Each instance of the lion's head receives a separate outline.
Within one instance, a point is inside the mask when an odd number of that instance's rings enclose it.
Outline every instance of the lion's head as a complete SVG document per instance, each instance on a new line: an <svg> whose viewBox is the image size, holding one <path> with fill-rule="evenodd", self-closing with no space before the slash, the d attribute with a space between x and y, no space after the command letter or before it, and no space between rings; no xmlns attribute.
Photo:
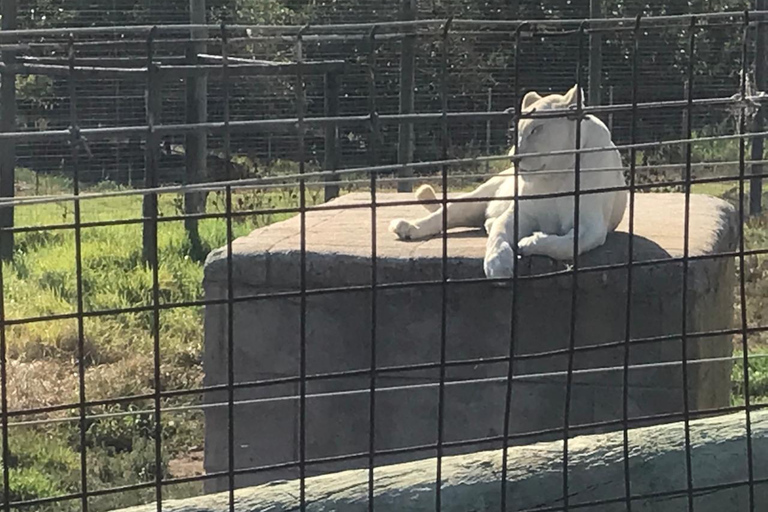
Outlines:
<svg viewBox="0 0 768 512"><path fill-rule="evenodd" d="M518 125L518 145L516 153L520 155L531 153L540 153L575 149L576 139L576 121L571 116L567 117L529 118L520 119ZM542 96L533 91L527 93L522 102L522 113L526 114L556 109L576 109L579 93L583 104L583 91L575 85L565 95L553 94ZM559 155L524 157L518 161L517 167L520 172L534 172L544 170L555 170L570 169L574 167L574 155Z"/></svg>

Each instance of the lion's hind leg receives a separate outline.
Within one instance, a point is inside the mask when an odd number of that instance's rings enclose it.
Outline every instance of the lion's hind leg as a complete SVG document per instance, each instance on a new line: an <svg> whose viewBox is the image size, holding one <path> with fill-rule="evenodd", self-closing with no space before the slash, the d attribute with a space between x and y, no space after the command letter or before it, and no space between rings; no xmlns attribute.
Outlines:
<svg viewBox="0 0 768 512"><path fill-rule="evenodd" d="M462 195L460 199L477 199L473 201L450 202L447 207L447 219L448 229L459 227L473 227L482 228L488 203L493 197L501 181L493 179L484 183L473 191ZM442 231L443 221L442 207L439 203L432 205L424 205L430 212L428 216L412 221L397 218L390 223L389 230L404 240L411 240L427 238L438 234ZM417 192L417 197L421 199L429 196L436 197L434 190L431 186L422 186ZM434 211L429 208L435 206Z"/></svg>
<svg viewBox="0 0 768 512"><path fill-rule="evenodd" d="M436 193L433 187L428 184L426 184L419 187L415 193L417 200L419 201L426 202L422 206L430 212L435 212L440 208L440 204L436 203L437 198ZM430 203L426 203L428 200Z"/></svg>

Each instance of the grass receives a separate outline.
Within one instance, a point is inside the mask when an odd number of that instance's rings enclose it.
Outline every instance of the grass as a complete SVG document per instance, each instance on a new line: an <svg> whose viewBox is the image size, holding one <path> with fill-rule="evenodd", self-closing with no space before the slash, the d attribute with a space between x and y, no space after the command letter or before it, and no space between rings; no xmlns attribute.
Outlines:
<svg viewBox="0 0 768 512"><path fill-rule="evenodd" d="M162 455L158 468L154 447L154 423L151 415L116 416L88 421L86 435L88 481L90 490L152 481L159 472L165 477L186 476L170 473L170 461L202 443L202 413L164 414ZM78 402L78 364L79 329L75 319L17 322L7 328L9 408L18 410ZM70 314L77 311L77 283L75 261L74 229L51 229L17 234L14 258L3 267L6 316L10 321ZM93 400L153 393L153 313L143 311L86 317L83 327L86 399ZM11 491L13 500L28 500L80 492L80 440L76 409L14 418L13 422L47 419L62 420L52 425L11 426L9 435ZM142 260L142 228L141 224L82 228L82 270L83 310L87 312L128 309L152 305L152 271ZM188 389L201 386L202 308L180 308L162 311L160 322L161 389ZM167 303L188 302L202 298L203 264L193 256L182 222L160 222L158 236L160 302ZM142 199L136 195L82 201L82 222L140 218ZM44 226L74 222L73 202L16 207L16 226ZM243 192L232 197L235 210L265 209L296 202L296 190ZM20 194L59 194L73 190L70 182L60 177L39 175L21 168L18 172ZM95 512L140 503L153 498L153 489L92 498L90 505ZM199 221L199 229L205 252L225 244L226 223L221 219ZM290 215L282 213L240 217L232 222L235 237ZM89 413L119 414L134 410L148 410L152 405L144 399L130 403L90 408ZM159 217L181 214L179 196L167 194L159 198ZM164 496L173 497L198 493L199 483L170 487ZM208 212L223 211L224 197L214 192L208 198ZM47 510L72 510L80 508L78 500L43 507ZM200 398L166 400L165 406L195 403ZM103 184L83 191L120 190L116 186ZM309 194L308 202L318 202L317 194Z"/></svg>
<svg viewBox="0 0 768 512"><path fill-rule="evenodd" d="M123 415L129 411L150 410L152 403L146 399L89 409L89 413L111 415L86 422L87 477L90 490L153 481L158 473L166 477L187 476L177 472L188 453L202 446L202 414L198 412L163 414L163 449L158 466L154 448L155 429L152 415ZM9 408L16 410L59 405L78 401L78 324L73 319L13 323L7 328ZM73 230L48 230L17 234L14 258L3 266L6 315L8 319L43 318L77 311L77 284L75 268L75 239ZM151 312L130 312L85 318L83 333L86 399L91 400L146 394L154 390L153 355L153 318ZM80 492L80 429L76 410L13 417L12 422L57 419L59 423L11 426L9 435L11 494L13 500L28 500ZM82 265L83 309L87 312L124 309L150 305L153 276L141 257L141 224L82 229ZM202 309L190 307L162 311L160 325L161 389L188 389L202 385ZM181 221L161 222L158 234L160 301L165 303L193 301L202 297L203 264L194 257ZM768 312L768 260L764 256L747 258L746 274L749 325L765 325ZM138 218L141 211L141 197L109 197L82 202L83 222ZM16 226L41 226L74 222L73 202L16 207ZM262 191L236 194L233 203L236 211L296 205L296 190ZM20 194L59 194L72 189L67 179L18 170ZM97 512L153 500L153 488L91 498L88 505ZM768 398L768 358L750 359L752 401ZM225 244L226 223L223 219L200 221L199 228L205 251ZM746 228L746 248L768 247L768 217L752 218ZM241 216L232 226L238 237L256 228L289 216L285 214ZM734 183L697 185L693 191L738 201ZM180 214L180 198L167 193L159 198L160 217ZM201 493L201 484L185 484L164 489L164 497L181 497ZM742 367L736 363L733 376L734 404L744 400ZM749 338L756 354L768 354L768 339L763 333ZM79 501L75 500L36 508L67 511L79 508ZM224 211L222 194L209 195L208 212ZM199 397L164 401L165 406L193 404ZM103 184L85 191L118 190L116 185ZM317 202L321 199L313 192L308 201ZM739 317L737 289L734 316ZM733 340L738 351L739 339Z"/></svg>

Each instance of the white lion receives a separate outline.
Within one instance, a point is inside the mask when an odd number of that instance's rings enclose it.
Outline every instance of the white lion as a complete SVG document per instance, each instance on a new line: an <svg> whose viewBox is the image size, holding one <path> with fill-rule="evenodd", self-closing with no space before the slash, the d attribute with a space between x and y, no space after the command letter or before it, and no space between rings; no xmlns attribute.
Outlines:
<svg viewBox="0 0 768 512"><path fill-rule="evenodd" d="M518 126L518 174L513 166L461 197L476 199L480 201L448 203L447 227L484 227L488 235L484 265L487 277L511 277L515 261L515 246L521 255L543 255L559 260L573 260L574 212L574 196L518 200L519 223L517 244L513 239L515 208L512 200L494 198L514 196L514 181L517 176L519 196L574 192L575 153L525 157L527 154L574 150L576 142L576 120L564 117L520 119ZM587 114L581 123L581 148L611 148L604 151L581 153L580 162L580 190L620 187L625 185L620 154L613 144L609 130L598 118ZM614 231L622 219L627 205L627 190L580 195L578 254L602 246L609 232ZM431 213L417 220L396 219L391 222L390 230L403 240L423 239L440 233L442 228L442 207L437 204L424 205ZM564 95L551 94L543 97L533 91L526 94L522 103L522 112L575 108L579 94L583 97L583 92L575 86ZM435 199L435 191L430 185L423 185L415 194L422 201Z"/></svg>

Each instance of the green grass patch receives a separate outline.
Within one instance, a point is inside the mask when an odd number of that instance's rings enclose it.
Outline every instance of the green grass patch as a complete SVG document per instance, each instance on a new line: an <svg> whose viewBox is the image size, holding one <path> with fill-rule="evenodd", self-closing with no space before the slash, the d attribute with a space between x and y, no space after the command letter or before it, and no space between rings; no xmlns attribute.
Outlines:
<svg viewBox="0 0 768 512"><path fill-rule="evenodd" d="M16 234L14 257L3 266L6 317L10 319L43 318L77 311L76 241L74 228L57 229L57 225L75 223L75 202L67 201L16 207L15 226L52 228ZM88 421L86 437L88 483L92 490L152 481L158 473L166 477L188 476L170 473L169 462L202 445L203 425L201 411L163 415L161 464L158 468L155 455L155 429L151 414L129 415L125 413L151 409L151 403L145 400L89 409L89 413L105 417ZM75 319L23 322L7 327L9 407L23 409L78 402L77 357L80 335ZM85 318L82 336L85 366L86 399L93 400L145 394L154 391L152 312L136 311ZM153 271L142 259L142 223L81 228L83 309L87 312L124 310L152 304ZM80 491L80 433L75 410L23 418L28 419L56 418L62 421L52 425L12 426L9 433L11 497L15 500L47 498ZM162 389L186 389L202 386L201 356L203 335L202 308L181 308L162 311L160 325ZM189 302L202 298L203 267L199 256L194 255L182 221L162 221L158 223L159 293L161 303ZM233 192L233 211L260 211L264 213L235 217L232 225L235 237L246 234L256 228L292 216L269 213L269 209L298 206L298 190L287 188ZM142 219L142 196L113 196L81 201L81 222L88 223ZM71 193L72 183L67 179L20 169L17 173L19 195L58 195ZM153 489L148 489L91 498L90 508L98 512L153 500ZM198 227L204 253L226 244L226 219L199 220ZM162 194L157 201L160 219L183 214L182 201L178 194ZM201 484L170 486L164 495L175 498L200 492ZM224 193L209 193L206 211L224 213L226 205ZM46 510L79 510L78 499L40 507ZM122 190L111 183L83 189L82 193ZM164 406L190 405L200 398L166 400ZM311 204L321 201L319 190L311 189L306 200ZM276 173L291 171L279 168Z"/></svg>

